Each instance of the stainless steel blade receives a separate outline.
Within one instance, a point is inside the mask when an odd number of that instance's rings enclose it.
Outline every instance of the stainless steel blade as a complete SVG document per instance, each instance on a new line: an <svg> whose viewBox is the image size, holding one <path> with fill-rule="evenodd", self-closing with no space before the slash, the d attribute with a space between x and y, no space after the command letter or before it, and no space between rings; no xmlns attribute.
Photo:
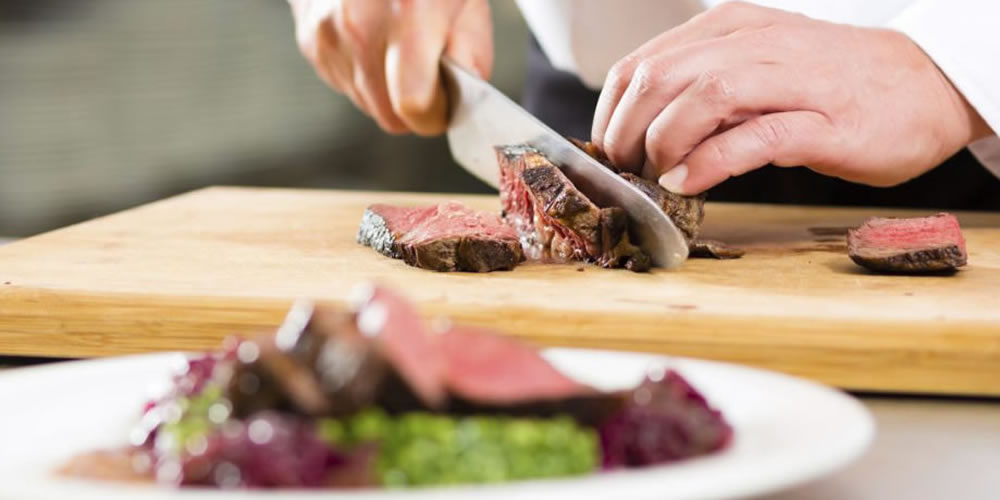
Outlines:
<svg viewBox="0 0 1000 500"><path fill-rule="evenodd" d="M629 216L631 229L640 247L650 255L654 265L667 268L678 267L688 257L688 246L684 236L657 204L630 183L602 165L544 124L490 84L463 69L446 58L442 63L451 114L447 136L451 152L456 161L474 175L495 188L499 188L499 175L494 146L503 145L528 144L536 148L563 171L579 190L600 206L621 206Z"/></svg>

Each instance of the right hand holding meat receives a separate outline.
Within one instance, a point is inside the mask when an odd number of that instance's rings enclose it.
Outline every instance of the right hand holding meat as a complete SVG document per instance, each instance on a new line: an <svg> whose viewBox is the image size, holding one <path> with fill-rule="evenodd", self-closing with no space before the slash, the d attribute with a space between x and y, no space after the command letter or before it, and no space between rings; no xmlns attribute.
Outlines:
<svg viewBox="0 0 1000 500"><path fill-rule="evenodd" d="M382 129L392 133L441 134L447 127L447 102L440 76L440 58L444 53L484 78L488 78L493 64L492 24L487 0L289 0L295 19L297 41L300 49L322 79L331 87L345 94L363 111L372 117Z"/></svg>

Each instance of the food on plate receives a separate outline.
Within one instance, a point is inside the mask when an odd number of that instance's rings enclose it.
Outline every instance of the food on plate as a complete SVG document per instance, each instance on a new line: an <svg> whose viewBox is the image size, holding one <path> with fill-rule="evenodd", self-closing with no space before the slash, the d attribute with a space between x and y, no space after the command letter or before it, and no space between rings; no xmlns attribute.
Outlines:
<svg viewBox="0 0 1000 500"><path fill-rule="evenodd" d="M867 219L860 227L848 231L847 239L849 257L858 264L873 271L896 273L918 273L954 271L967 264L966 245L957 218L952 214L940 213L931 217L908 218L889 218L875 217Z"/></svg>
<svg viewBox="0 0 1000 500"><path fill-rule="evenodd" d="M728 259L734 259L742 257L745 253L743 249L729 245L720 241L709 239L699 239L691 242L689 252L689 257L694 258L711 258L723 260Z"/></svg>
<svg viewBox="0 0 1000 500"><path fill-rule="evenodd" d="M131 446L123 450L101 451L74 458L62 472L79 476L153 481L172 486L206 486L222 488L304 487L309 488L406 487L469 483L488 483L589 474L604 470L660 464L715 452L729 443L733 431L723 416L675 371L652 372L632 389L604 393L566 376L528 345L493 332L439 321L428 327L410 303L385 288L365 286L349 309L299 301L276 331L250 340L229 340L223 350L191 358L165 395L147 404L130 435Z"/></svg>
<svg viewBox="0 0 1000 500"><path fill-rule="evenodd" d="M357 236L358 242L368 246L389 257L400 259L413 266L438 271L460 271L483 272L511 269L524 259L516 231L504 224L497 215L473 210L457 202L447 202L436 205L417 207L402 207L380 204L371 205L364 213Z"/></svg>

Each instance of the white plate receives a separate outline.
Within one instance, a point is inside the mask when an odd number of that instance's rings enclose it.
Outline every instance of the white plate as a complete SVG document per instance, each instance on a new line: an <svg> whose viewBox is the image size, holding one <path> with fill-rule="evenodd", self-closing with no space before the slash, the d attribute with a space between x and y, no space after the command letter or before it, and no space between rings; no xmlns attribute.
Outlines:
<svg viewBox="0 0 1000 500"><path fill-rule="evenodd" d="M160 386L183 359L181 354L159 354L65 363L0 373L0 499L65 500L145 500L173 498L192 500L223 500L261 497L291 499L359 499L374 500L435 499L448 500L513 498L546 500L711 499L745 498L784 489L830 473L858 457L868 446L874 433L872 416L855 400L838 391L784 375L722 363L619 352L551 348L545 355L558 367L579 380L608 390L636 384L648 369L662 365L676 369L723 412L735 429L735 439L727 449L712 455L675 464L568 479L525 482L502 485L402 491L323 491L233 492L197 489L177 490L152 486L132 486L108 482L75 480L53 476L52 469L75 453L125 443L125 435L153 387Z"/></svg>

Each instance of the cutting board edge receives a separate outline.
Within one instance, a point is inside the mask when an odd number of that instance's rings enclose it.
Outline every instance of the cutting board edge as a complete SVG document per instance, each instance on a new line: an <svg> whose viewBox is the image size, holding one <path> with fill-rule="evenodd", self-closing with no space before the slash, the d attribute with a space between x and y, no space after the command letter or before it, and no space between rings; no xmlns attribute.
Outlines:
<svg viewBox="0 0 1000 500"><path fill-rule="evenodd" d="M1000 396L1000 343L993 348L971 352L961 346L976 339L977 332L994 332L999 326L985 322L955 321L945 329L917 321L895 336L881 330L881 344L844 345L845 333L863 336L871 321L852 325L846 322L826 326L837 335L820 335L812 322L800 330L787 318L714 318L711 328L690 328L699 323L693 313L681 335L650 340L649 331L662 331L663 317L641 313L629 318L633 329L647 331L646 335L627 334L611 339L601 333L622 325L611 317L573 315L571 311L533 311L531 321L519 321L519 310L500 307L473 310L451 310L446 303L428 302L417 305L425 319L446 314L455 320L472 325L495 327L504 333L541 345L644 351L741 363L809 378L849 390L988 396ZM226 336L269 330L279 324L292 300L280 298L200 297L145 294L139 303L134 294L96 296L83 292L8 287L0 290L0 352L15 355L62 357L87 357L170 350L193 351L216 348ZM775 336L785 338L795 331L808 331L811 342L777 345L758 338L754 343L738 337L740 324L770 320ZM936 341L922 346L913 339L923 337ZM494 319L502 314L505 320L499 328ZM17 329L6 327L16 318ZM955 342L951 350L944 340ZM811 359L807 365L795 359ZM126 332L144 333L134 337ZM185 322L184 317L199 318Z"/></svg>

